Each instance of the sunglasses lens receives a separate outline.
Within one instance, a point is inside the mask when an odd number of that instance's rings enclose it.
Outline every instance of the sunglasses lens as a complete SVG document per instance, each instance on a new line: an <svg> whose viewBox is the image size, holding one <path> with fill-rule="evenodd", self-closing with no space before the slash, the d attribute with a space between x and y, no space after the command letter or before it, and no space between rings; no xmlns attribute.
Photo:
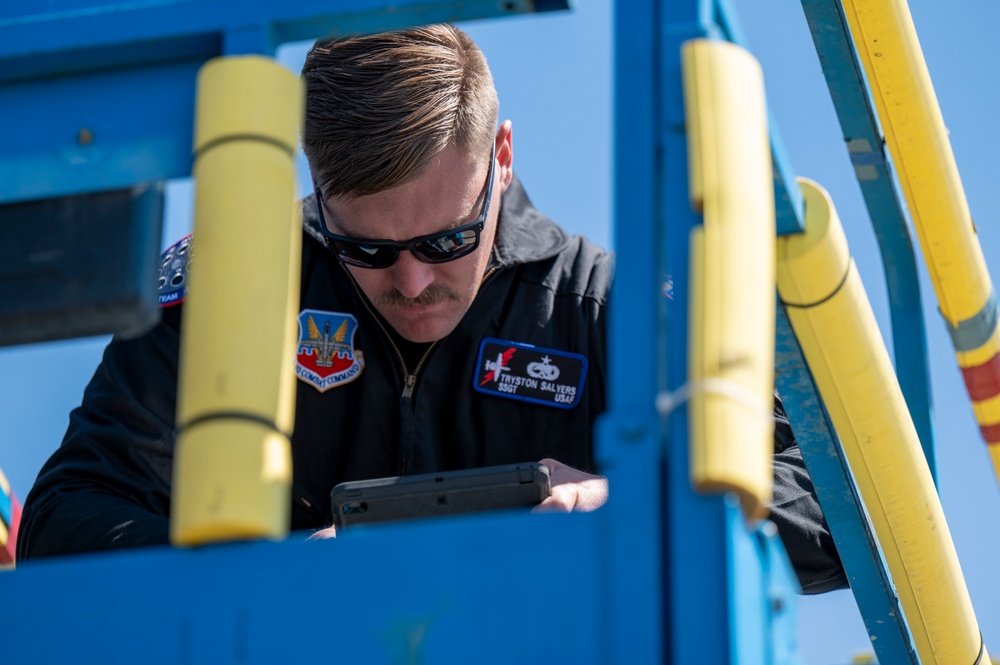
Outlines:
<svg viewBox="0 0 1000 665"><path fill-rule="evenodd" d="M365 245L357 243L328 239L328 244L330 244L336 253L345 263L366 268L382 268L392 265L398 255L398 251L392 247L373 245Z"/></svg>
<svg viewBox="0 0 1000 665"><path fill-rule="evenodd" d="M426 261L432 263L445 262L459 258L475 250L478 245L479 237L479 228L473 228L445 235L421 242L414 246L414 250Z"/></svg>
<svg viewBox="0 0 1000 665"><path fill-rule="evenodd" d="M443 263L460 258L474 251L478 246L483 223L478 221L469 228L463 228L416 242L409 246L420 261L428 263ZM406 251L407 244L370 244L327 236L326 241L328 245L344 263L364 268L386 268L394 264L401 251Z"/></svg>

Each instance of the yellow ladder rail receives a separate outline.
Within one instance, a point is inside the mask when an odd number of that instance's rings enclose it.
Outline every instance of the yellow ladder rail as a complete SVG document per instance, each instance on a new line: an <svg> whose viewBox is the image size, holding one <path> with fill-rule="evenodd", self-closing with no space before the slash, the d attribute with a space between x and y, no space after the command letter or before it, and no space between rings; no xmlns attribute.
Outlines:
<svg viewBox="0 0 1000 665"><path fill-rule="evenodd" d="M792 326L836 430L893 581L921 664L972 665L983 659L985 651L974 611L938 495L900 388L833 204L826 192L812 181L799 179L805 200L805 232L777 238L778 288Z"/></svg>
<svg viewBox="0 0 1000 665"><path fill-rule="evenodd" d="M973 222L946 129L906 0L843 0L843 8L878 111L879 118L921 245L941 311L947 323L969 396L996 474L1000 480L1000 328L995 294Z"/></svg>

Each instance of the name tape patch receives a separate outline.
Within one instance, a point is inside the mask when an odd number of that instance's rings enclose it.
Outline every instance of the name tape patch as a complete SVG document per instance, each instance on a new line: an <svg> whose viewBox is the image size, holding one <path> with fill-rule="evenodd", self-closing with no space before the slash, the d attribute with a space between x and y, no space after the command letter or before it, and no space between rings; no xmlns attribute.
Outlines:
<svg viewBox="0 0 1000 665"><path fill-rule="evenodd" d="M480 392L517 400L567 409L575 407L580 401L587 368L587 359L582 355L515 342L486 337L481 343L477 360L477 368L472 387Z"/></svg>

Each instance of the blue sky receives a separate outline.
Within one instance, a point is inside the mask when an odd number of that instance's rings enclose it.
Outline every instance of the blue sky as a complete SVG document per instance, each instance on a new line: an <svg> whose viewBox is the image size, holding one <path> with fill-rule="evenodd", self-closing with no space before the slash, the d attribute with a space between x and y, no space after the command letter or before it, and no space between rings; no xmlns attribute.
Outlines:
<svg viewBox="0 0 1000 665"><path fill-rule="evenodd" d="M566 227L609 247L612 243L612 13L610 0L578 0L576 12L464 25L488 55L501 98L501 116L514 122L515 167L536 205ZM752 50L763 64L769 101L796 173L816 180L832 193L885 337L891 339L881 261L798 0L733 0ZM911 0L910 4L943 111L991 274L1000 278L1000 231L991 212L995 156L1000 153L1000 136L994 124L997 95L993 70L1000 61L1000 48L991 31L1000 21L1000 3L984 0ZM1000 493L972 414L949 342L921 262L936 424L940 493L986 643L1000 651L1000 599L992 562L1000 548L1000 532L993 527L1000 513ZM70 410L77 405L107 340L100 338L0 350L0 465L23 500L42 462L61 440ZM849 663L852 655L871 648L849 591L802 599L800 645L806 665L831 665ZM190 225L191 185L178 182L171 187L165 243L178 239ZM281 60L294 68L305 51L300 44L282 50ZM299 183L305 192L307 178L303 172Z"/></svg>

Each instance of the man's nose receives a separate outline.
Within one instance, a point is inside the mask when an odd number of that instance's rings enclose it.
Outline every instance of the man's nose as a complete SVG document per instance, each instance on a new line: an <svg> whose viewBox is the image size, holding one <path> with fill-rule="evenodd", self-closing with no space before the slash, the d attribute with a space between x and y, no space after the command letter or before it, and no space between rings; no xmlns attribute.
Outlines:
<svg viewBox="0 0 1000 665"><path fill-rule="evenodd" d="M433 266L418 260L411 251L402 251L398 257L394 265L389 268L392 272L392 285L401 294L409 298L417 298L434 280Z"/></svg>

